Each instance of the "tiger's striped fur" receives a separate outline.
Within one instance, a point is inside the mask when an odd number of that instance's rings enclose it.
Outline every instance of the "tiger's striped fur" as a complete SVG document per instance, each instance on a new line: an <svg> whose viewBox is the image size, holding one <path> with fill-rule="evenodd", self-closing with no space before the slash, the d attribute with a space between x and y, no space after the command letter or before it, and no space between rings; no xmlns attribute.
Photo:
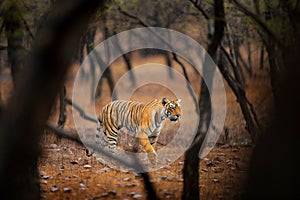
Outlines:
<svg viewBox="0 0 300 200"><path fill-rule="evenodd" d="M103 108L98 118L100 125L108 140L109 146L112 150L116 148L118 133L119 130L124 127L133 133L135 133L144 149L148 153L148 157L151 163L155 164L157 161L157 157L156 153L154 149L160 132L164 125L166 119L168 118L172 121L177 121L181 116L180 99L173 101L164 98L161 100L154 100L148 103L142 103L130 101L122 100L118 100L111 102L105 106Z"/></svg>

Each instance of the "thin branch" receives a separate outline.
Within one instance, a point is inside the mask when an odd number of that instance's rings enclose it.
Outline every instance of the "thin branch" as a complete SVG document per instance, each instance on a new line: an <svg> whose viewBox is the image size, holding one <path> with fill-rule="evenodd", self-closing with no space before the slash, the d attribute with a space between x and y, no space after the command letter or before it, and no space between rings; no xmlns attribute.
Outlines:
<svg viewBox="0 0 300 200"><path fill-rule="evenodd" d="M97 151L101 152L105 157L111 158L115 160L124 166L132 168L138 171L142 171L143 167L142 166L136 158L135 159L132 163L122 159L104 150L103 149L99 150L99 146L90 143L88 147L92 148ZM50 130L54 132L54 134L58 135L58 136L66 138L71 140L81 145L84 145L79 136L77 132L71 132L58 128L54 126L49 123L46 123L45 127ZM141 175L144 181L145 187L148 193L148 199L157 199L156 193L154 192L154 188L147 173L141 173Z"/></svg>
<svg viewBox="0 0 300 200"><path fill-rule="evenodd" d="M35 40L35 38L32 32L31 31L29 26L27 22L20 13L20 17L23 22L24 25L26 30L29 34L30 37L34 40Z"/></svg>
<svg viewBox="0 0 300 200"><path fill-rule="evenodd" d="M239 99L239 95L236 94L239 94L241 92L244 95L242 95L246 102L247 109L249 110L250 107L249 115L250 114L254 119L254 121L258 128L260 128L261 127L258 119L254 108L250 101L248 99L245 94L245 90L243 86L240 83L240 81L234 81L232 76L230 79L232 79L233 83L232 84L229 83L229 85L232 85L232 87L234 82L235 87L236 86L234 90L234 94L235 92L238 99ZM223 53L226 57L230 64L233 68L237 68L237 67L227 51L225 50L224 46L221 45L221 49ZM250 134L254 134L250 131L249 129ZM235 76L237 75L235 71ZM242 107L241 101L240 104ZM246 121L248 124L247 120ZM239 90L240 92L238 92ZM249 126L248 128L250 128Z"/></svg>
<svg viewBox="0 0 300 200"><path fill-rule="evenodd" d="M172 54L174 61L176 61L181 67L183 71L184 76L187 81L187 87L192 97L194 102L195 102L196 105L197 101L197 100L195 96L193 95L191 94L193 94L193 90L188 83L190 83L190 81L188 75L186 71L185 66L178 58L176 54L173 51Z"/></svg>
<svg viewBox="0 0 300 200"><path fill-rule="evenodd" d="M134 157L134 162L132 163L126 161L104 150L99 151L99 147L97 145L93 144L89 144L88 148L89 147L92 148L97 151L101 152L105 157L111 158L124 165L125 166L132 168L138 171L143 171L143 166L139 163L138 159ZM64 131L49 124L46 124L46 127L53 131L58 135L72 140L80 144L82 144L82 142L79 137L77 133L75 136L75 134ZM150 180L148 173L141 173L142 177L144 181L145 187L148 193L148 199L158 199L155 192L154 188ZM67 98L65 98L66 103L70 105L80 113L80 116L87 120L94 122L98 122L99 121L95 118L86 114L82 108L71 100Z"/></svg>
<svg viewBox="0 0 300 200"><path fill-rule="evenodd" d="M259 122L258 118L253 105L249 100L247 97L246 99L248 106L249 104L250 110L256 123L259 128L261 128L261 126Z"/></svg>
<svg viewBox="0 0 300 200"><path fill-rule="evenodd" d="M45 128L46 128L52 131L57 135L61 137L69 139L76 142L81 145L83 145L83 144L77 132L72 132L64 130L65 129L58 128L52 125L48 122L47 124L46 122Z"/></svg>
<svg viewBox="0 0 300 200"><path fill-rule="evenodd" d="M210 18L210 16L208 16L208 15L204 10L198 3L197 5L198 1L196 1L190 0L190 1L202 14L205 18L207 20L211 19Z"/></svg>
<svg viewBox="0 0 300 200"><path fill-rule="evenodd" d="M66 103L70 105L76 110L78 111L81 117L89 121L93 122L98 123L98 122L97 118L96 118L85 113L85 111L77 104L71 100L66 97L65 100Z"/></svg>
<svg viewBox="0 0 300 200"><path fill-rule="evenodd" d="M172 53L173 59L179 64L183 71L185 77L187 81L187 86L188 89L190 93L192 98L193 98L195 104L197 107L197 100L195 96L194 98L192 87L191 89L190 84L188 84L190 82L189 79L187 72L186 72L184 64L178 59L177 54L176 55L173 51ZM145 27L152 27L138 17L126 12L119 7L118 9L122 14L138 21L140 25L144 26ZM171 50L173 49L171 45L162 38L161 36L150 29L149 29L152 33L168 46Z"/></svg>
<svg viewBox="0 0 300 200"><path fill-rule="evenodd" d="M99 148L99 146L95 144L89 144L88 147L93 149L98 152L102 153L105 157L110 158L115 160L121 164L127 167L133 168L137 171L143 171L143 167L140 163L138 159L134 156L133 162L128 162L128 161L118 157L115 155L109 152ZM46 123L45 127L50 130L54 132L58 136L66 138L76 142L81 145L84 145L79 136L77 132L71 132L63 130L64 129L57 128L49 123ZM148 195L147 199L152 200L158 199L155 192L154 187L150 180L148 173L141 173L141 175L144 181L145 187L147 191Z"/></svg>
<svg viewBox="0 0 300 200"><path fill-rule="evenodd" d="M135 156L133 156L133 160L134 161L130 162L115 155L109 152L99 148L100 147L95 144L90 144L89 147L103 154L105 157L110 158L115 160L121 164L125 166L133 169L137 171L144 171L143 168L142 164L139 161ZM158 198L154 189L154 187L151 181L148 173L140 173L143 179L145 188L147 192L147 199L151 200L155 200L158 199Z"/></svg>
<svg viewBox="0 0 300 200"><path fill-rule="evenodd" d="M262 19L251 11L245 6L240 3L236 0L232 0L238 9L247 16L248 16L262 28L263 30L281 46L284 46L278 37L267 25Z"/></svg>
<svg viewBox="0 0 300 200"><path fill-rule="evenodd" d="M240 83L240 78L238 78L239 74L238 75L237 67L227 51L225 50L224 46L221 45L221 49L226 58L229 62L232 67L233 67L234 73L236 80L231 83L226 78L230 78L224 76L228 83L231 87L236 87L232 89L238 99L240 105L245 119L247 124L247 128L254 142L257 136L257 129L261 127L259 122L253 106L248 99L244 88Z"/></svg>
<svg viewBox="0 0 300 200"><path fill-rule="evenodd" d="M234 61L233 60L230 56L229 53L228 53L223 45L221 45L221 50L224 54L225 55L227 60L228 60L230 64L233 68L237 68L237 66L236 66ZM231 76L237 87L244 90L243 86L238 81L234 80L235 79Z"/></svg>
<svg viewBox="0 0 300 200"><path fill-rule="evenodd" d="M260 14L259 4L259 0L253 0L254 6L255 6L256 14L260 15L261 13Z"/></svg>
<svg viewBox="0 0 300 200"><path fill-rule="evenodd" d="M146 23L136 16L133 15L123 10L119 7L118 8L119 12L128 17L136 20L140 23L139 24L145 27L152 27L146 24Z"/></svg>

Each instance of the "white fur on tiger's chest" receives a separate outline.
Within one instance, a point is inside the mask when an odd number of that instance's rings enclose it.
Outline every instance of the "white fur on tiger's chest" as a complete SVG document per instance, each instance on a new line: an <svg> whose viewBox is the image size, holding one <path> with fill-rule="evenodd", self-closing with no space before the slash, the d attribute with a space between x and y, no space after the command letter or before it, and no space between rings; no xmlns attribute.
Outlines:
<svg viewBox="0 0 300 200"><path fill-rule="evenodd" d="M152 114L152 118L151 116L152 123L150 123L151 125L149 128L148 136L150 137L154 136L158 136L165 123L164 112L165 111L161 110L158 112L153 112Z"/></svg>

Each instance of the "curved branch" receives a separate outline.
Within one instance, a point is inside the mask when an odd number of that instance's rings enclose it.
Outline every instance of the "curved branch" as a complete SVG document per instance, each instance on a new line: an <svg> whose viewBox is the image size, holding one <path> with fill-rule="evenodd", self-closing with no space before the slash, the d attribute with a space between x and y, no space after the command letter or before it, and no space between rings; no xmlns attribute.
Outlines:
<svg viewBox="0 0 300 200"><path fill-rule="evenodd" d="M77 104L71 100L67 98L65 98L65 102L73 107L73 108L79 112L80 116L89 121L93 122L98 123L98 122L97 118L96 118L85 113L85 111Z"/></svg>
<svg viewBox="0 0 300 200"><path fill-rule="evenodd" d="M208 16L208 15L204 10L198 3L197 5L198 1L190 0L190 1L201 13L205 18L207 20L211 19L210 18L210 16Z"/></svg>
<svg viewBox="0 0 300 200"><path fill-rule="evenodd" d="M23 22L24 25L27 32L28 32L30 37L34 40L35 40L35 38L31 30L30 29L30 28L27 22L21 14L20 13L20 17Z"/></svg>
<svg viewBox="0 0 300 200"><path fill-rule="evenodd" d="M77 143L81 145L83 145L83 144L77 132L72 132L64 130L65 129L58 128L54 126L49 123L46 123L45 128L46 128L52 131L57 135L61 137L69 139L76 142Z"/></svg>
<svg viewBox="0 0 300 200"><path fill-rule="evenodd" d="M175 62L177 62L182 69L183 71L183 73L187 81L187 87L196 106L197 108L197 100L195 96L193 94L193 90L190 85L189 83L190 83L188 75L186 71L185 66L178 58L177 54L173 52L172 51L172 55ZM140 23L139 24L145 27L152 27L138 17L128 13L127 12L123 10L119 7L118 10L123 14L126 16L136 20ZM150 29L149 30L157 37L172 50L173 49L171 45L162 38L161 36Z"/></svg>
<svg viewBox="0 0 300 200"><path fill-rule="evenodd" d="M278 37L267 25L261 18L252 12L245 6L240 3L236 0L232 0L238 9L247 16L248 16L262 28L264 32L265 32L279 44L280 46L284 46Z"/></svg>

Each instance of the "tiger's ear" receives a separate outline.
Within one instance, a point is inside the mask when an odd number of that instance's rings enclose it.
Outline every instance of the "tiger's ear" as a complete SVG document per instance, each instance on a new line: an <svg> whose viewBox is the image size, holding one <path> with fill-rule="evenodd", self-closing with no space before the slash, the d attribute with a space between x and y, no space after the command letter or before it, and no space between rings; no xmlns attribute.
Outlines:
<svg viewBox="0 0 300 200"><path fill-rule="evenodd" d="M179 98L177 99L177 103L179 103L183 100L180 98Z"/></svg>
<svg viewBox="0 0 300 200"><path fill-rule="evenodd" d="M162 105L164 105L170 101L166 98L163 98L162 101Z"/></svg>

